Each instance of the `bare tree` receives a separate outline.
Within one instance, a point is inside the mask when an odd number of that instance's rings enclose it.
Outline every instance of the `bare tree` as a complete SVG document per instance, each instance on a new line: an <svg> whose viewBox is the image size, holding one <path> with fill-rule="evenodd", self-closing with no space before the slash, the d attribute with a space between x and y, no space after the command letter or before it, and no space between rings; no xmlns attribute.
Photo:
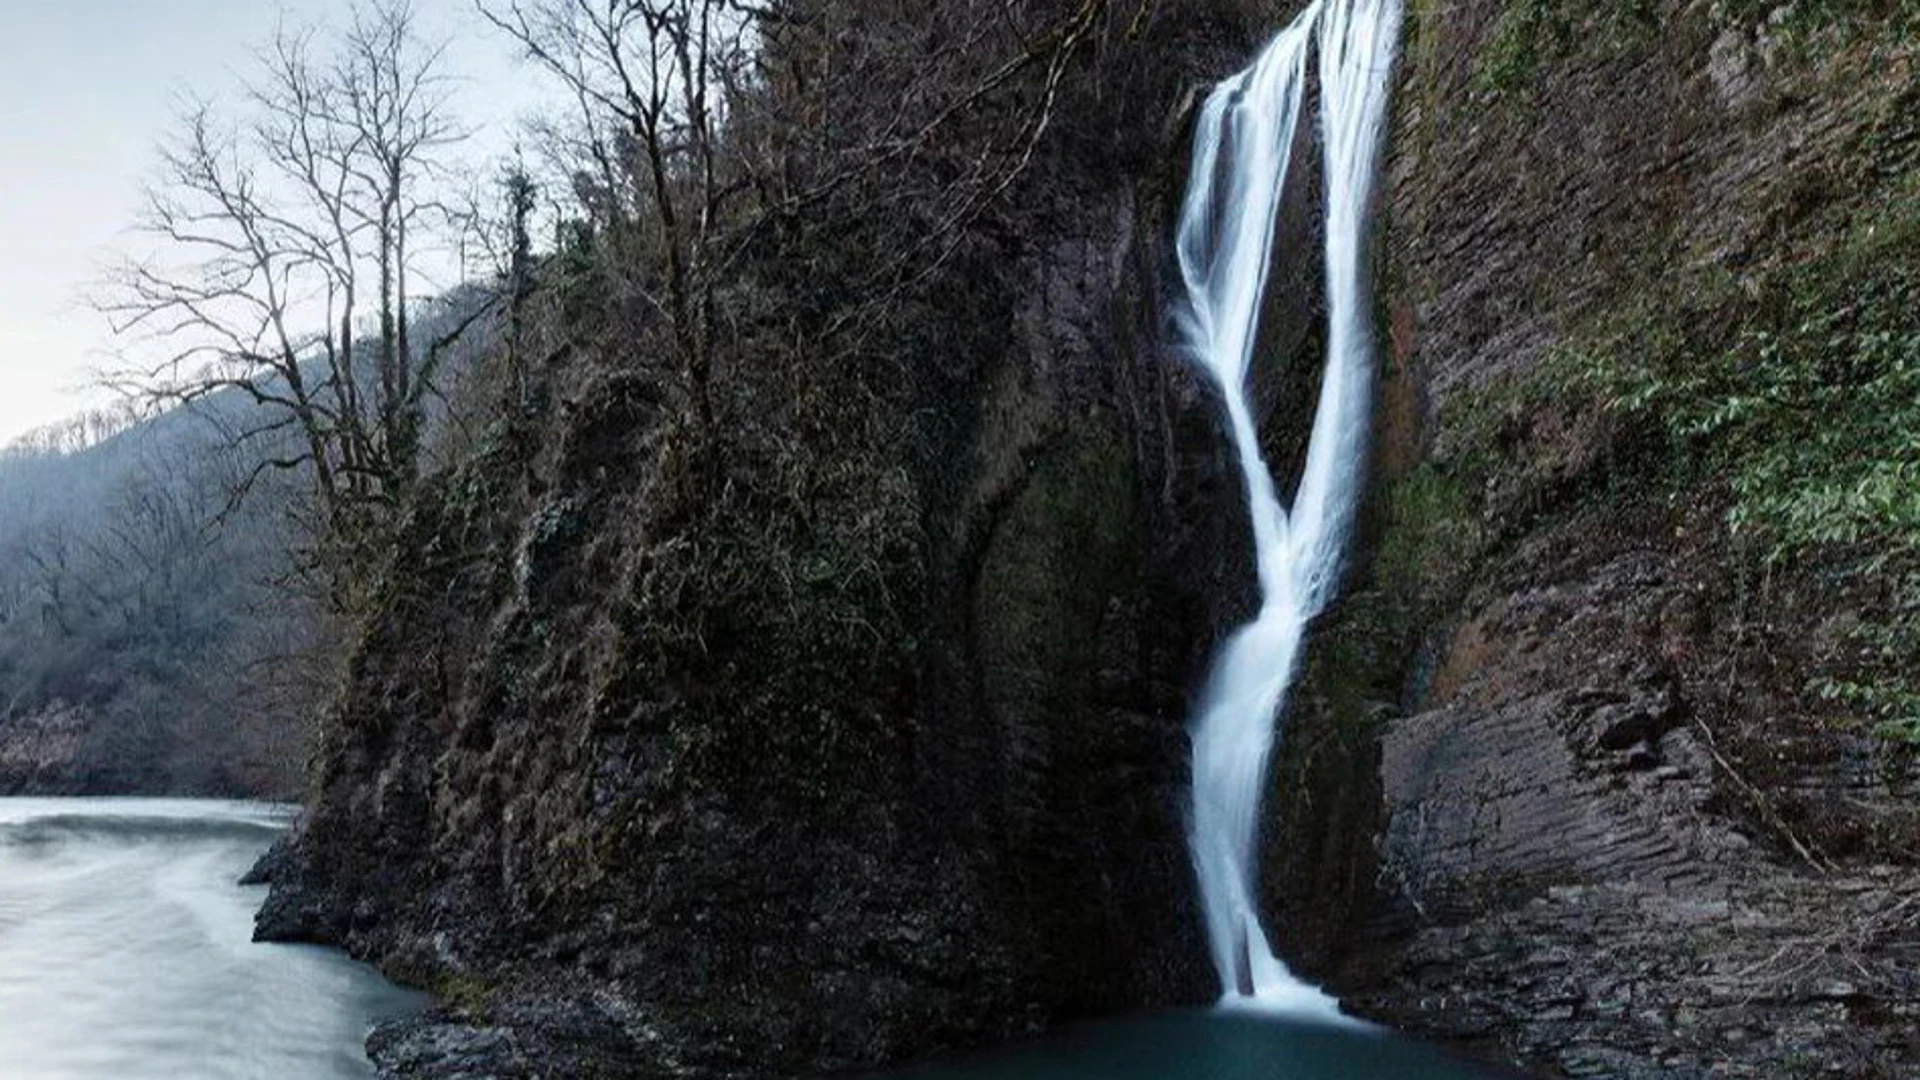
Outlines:
<svg viewBox="0 0 1920 1080"><path fill-rule="evenodd" d="M134 397L169 407L229 392L256 406L229 434L234 443L258 446L257 462L235 491L238 498L266 471L297 469L310 473L317 512L311 528L320 543L362 536L404 496L416 473L423 411L444 344L418 350L410 339L409 306L420 293L419 235L431 219L444 158L465 134L451 118L442 47L421 40L409 0L380 0L355 9L347 28L335 34L283 28L264 52L240 115L228 122L203 103L190 108L166 146L139 225L154 250L119 267L98 302L118 331L155 352L115 373L111 381ZM370 311L377 326L371 359L356 346Z"/></svg>
<svg viewBox="0 0 1920 1080"><path fill-rule="evenodd" d="M728 202L746 189L742 171L724 162L730 145L722 133L729 92L752 78L757 50L757 5L731 0L480 0L480 11L566 89L577 112L571 123L549 125L548 132L579 165L572 173L583 210L616 245L614 259L625 266L658 265L659 275L620 274L617 279L657 314L668 329L676 369L700 428L710 427L716 286L725 270L722 240Z"/></svg>
<svg viewBox="0 0 1920 1080"><path fill-rule="evenodd" d="M433 349L416 359L409 323L410 283L414 275L412 242L433 212L445 210L439 199L425 194L444 171L439 155L463 141L467 134L450 116L451 78L443 71L445 43L427 44L417 36L411 0L391 0L379 7L358 9L346 34L337 82L345 113L332 119L354 135L365 156L356 172L373 213L362 212L363 224L371 229L379 286L379 351L376 364L380 428L386 433L391 466L408 480L417 463L421 405L442 352Z"/></svg>
<svg viewBox="0 0 1920 1080"><path fill-rule="evenodd" d="M475 0L485 16L566 89L574 106L571 121L547 123L544 133L571 179L581 208L604 239L635 238L644 250L616 250L615 260L627 266L659 264L657 276L628 274L626 283L670 324L694 407L707 420L718 295L759 228L838 199L881 218L894 213L898 242L867 284L870 302L846 306L848 323L938 270L969 225L1024 173L1049 125L1068 64L1108 21L1112 0L1064 0L1056 4L1019 4L1003 0L899 0L913 15L878 21L844 0ZM943 159L940 137L977 114L987 120L964 157Z"/></svg>
<svg viewBox="0 0 1920 1080"><path fill-rule="evenodd" d="M76 596L85 583L76 570L77 547L71 530L58 522L42 524L22 545L19 554L29 571L41 627L64 638L74 635L80 601Z"/></svg>
<svg viewBox="0 0 1920 1080"><path fill-rule="evenodd" d="M104 407L84 410L70 417L30 430L0 447L0 462L20 458L65 456L81 452L108 440L140 423L150 415L139 402L123 400Z"/></svg>

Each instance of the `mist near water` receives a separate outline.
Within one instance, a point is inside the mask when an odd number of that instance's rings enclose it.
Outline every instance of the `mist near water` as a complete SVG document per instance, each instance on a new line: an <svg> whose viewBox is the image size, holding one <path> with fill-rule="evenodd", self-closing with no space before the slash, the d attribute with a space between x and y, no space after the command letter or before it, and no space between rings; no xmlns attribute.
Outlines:
<svg viewBox="0 0 1920 1080"><path fill-rule="evenodd" d="M234 884L289 822L291 809L259 804L161 800L0 799L0 1074L10 1080L127 1080L144 1077L201 1080L331 1080L372 1076L362 1045L374 1021L419 1007L423 998L388 984L375 972L327 949L251 942L252 920L265 890Z"/></svg>

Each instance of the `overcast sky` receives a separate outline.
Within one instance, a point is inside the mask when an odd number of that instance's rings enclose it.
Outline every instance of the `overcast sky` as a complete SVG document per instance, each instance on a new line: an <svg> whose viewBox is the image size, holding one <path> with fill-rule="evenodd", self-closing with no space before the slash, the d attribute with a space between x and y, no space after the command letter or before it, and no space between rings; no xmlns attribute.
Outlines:
<svg viewBox="0 0 1920 1080"><path fill-rule="evenodd" d="M340 17L348 5L342 0L0 0L0 443L100 400L87 386L88 372L103 365L112 340L104 320L85 306L84 296L105 262L122 246L137 209L141 180L151 172L155 142L167 129L185 92L218 99L232 93L253 49L269 40L282 15L298 23ZM513 49L473 13L472 0L415 0L423 26L433 38L451 38L450 68L471 86L457 98L462 117L486 134L474 155L502 152L512 143L515 123L539 99L539 76L517 62Z"/></svg>

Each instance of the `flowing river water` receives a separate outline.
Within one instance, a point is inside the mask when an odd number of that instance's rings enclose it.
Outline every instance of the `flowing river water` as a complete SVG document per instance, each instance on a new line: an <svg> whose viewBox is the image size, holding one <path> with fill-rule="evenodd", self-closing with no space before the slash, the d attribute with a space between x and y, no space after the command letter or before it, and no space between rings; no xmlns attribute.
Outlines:
<svg viewBox="0 0 1920 1080"><path fill-rule="evenodd" d="M235 883L288 823L292 809L259 804L169 800L0 799L0 1076L8 1080L262 1080L330 1080L371 1076L361 1044L374 1021L419 1007L420 999L337 953L313 947L257 944L250 941L253 915L265 891Z"/></svg>

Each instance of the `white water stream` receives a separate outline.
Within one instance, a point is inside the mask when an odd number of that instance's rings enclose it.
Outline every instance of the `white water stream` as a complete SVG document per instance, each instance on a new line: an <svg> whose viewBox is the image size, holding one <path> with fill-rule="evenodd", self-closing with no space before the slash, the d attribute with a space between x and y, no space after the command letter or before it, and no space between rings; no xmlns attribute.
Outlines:
<svg viewBox="0 0 1920 1080"><path fill-rule="evenodd" d="M1307 1015L1340 1016L1336 1001L1294 977L1269 944L1256 904L1260 799L1287 692L1294 678L1306 627L1331 599L1364 482L1373 377L1372 299L1365 254L1400 17L1399 0L1315 0L1246 70L1216 86L1198 118L1190 180L1179 225L1177 251L1186 294L1179 326L1185 345L1218 382L1247 494L1261 595L1260 612L1221 647L1193 725L1192 847L1212 955L1226 1003ZM1317 42L1325 184L1328 354L1306 460L1291 510L1282 507L1260 449L1247 391L1263 300L1273 260L1275 223L1288 178L1307 82L1309 58Z"/></svg>

